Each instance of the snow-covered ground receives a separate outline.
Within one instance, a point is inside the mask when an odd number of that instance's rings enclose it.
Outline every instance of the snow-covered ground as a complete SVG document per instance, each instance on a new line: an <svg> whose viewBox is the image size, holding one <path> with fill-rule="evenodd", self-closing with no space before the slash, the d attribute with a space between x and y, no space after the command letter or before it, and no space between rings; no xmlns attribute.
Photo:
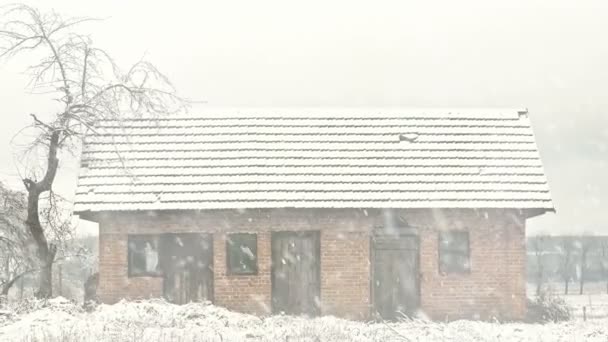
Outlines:
<svg viewBox="0 0 608 342"><path fill-rule="evenodd" d="M470 321L458 321L447 323L420 321L410 321L398 323L366 323L343 320L334 317L306 318L275 316L263 318L233 312L207 304L172 305L160 300L150 300L138 302L122 302L115 305L102 305L90 313L84 312L79 306L61 298L52 299L46 306L35 303L33 308L17 308L0 313L0 341L59 341L63 342L86 341L119 342L123 341L170 342L205 341L361 341L551 341L608 341L608 319L592 319L585 322L579 319L564 323L534 324L505 324Z"/></svg>
<svg viewBox="0 0 608 342"><path fill-rule="evenodd" d="M608 319L608 295L604 294L592 294L588 295L567 295L563 297L568 304L572 309L573 315L577 318L582 319L584 315L582 310L586 310L586 318L601 318Z"/></svg>

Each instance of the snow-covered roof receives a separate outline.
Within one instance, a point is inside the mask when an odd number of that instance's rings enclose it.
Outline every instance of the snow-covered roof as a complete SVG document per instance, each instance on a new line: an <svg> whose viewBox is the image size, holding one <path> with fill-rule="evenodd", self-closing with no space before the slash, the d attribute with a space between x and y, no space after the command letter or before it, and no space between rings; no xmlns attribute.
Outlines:
<svg viewBox="0 0 608 342"><path fill-rule="evenodd" d="M528 115L525 110L457 110L265 109L207 109L195 117L104 121L85 140L74 211L205 209L240 208L517 208L553 209L550 194Z"/></svg>

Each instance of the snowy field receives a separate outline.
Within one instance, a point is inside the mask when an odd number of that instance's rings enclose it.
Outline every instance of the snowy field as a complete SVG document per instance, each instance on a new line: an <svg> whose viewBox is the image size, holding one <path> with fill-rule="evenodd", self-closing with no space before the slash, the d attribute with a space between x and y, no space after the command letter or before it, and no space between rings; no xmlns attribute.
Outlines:
<svg viewBox="0 0 608 342"><path fill-rule="evenodd" d="M608 319L608 295L603 294L601 295L571 295L563 296L565 300L573 310L572 312L575 318L582 319L584 315L583 310L586 310L586 315L587 319L594 318L599 318Z"/></svg>
<svg viewBox="0 0 608 342"><path fill-rule="evenodd" d="M157 299L139 302L122 302L115 305L102 305L91 313L84 312L80 307L62 298L50 300L46 308L37 303L34 308L9 310L0 313L0 341L34 342L51 341L55 342L90 341L115 342L129 341L154 342L223 341L384 341L554 341L608 341L608 319L592 319L585 322L579 319L557 324L505 324L470 321L457 321L449 323L438 323L423 321L410 321L398 323L366 323L343 320L332 317L323 317L312 319L278 316L263 318L231 312L221 308L206 304L172 305Z"/></svg>

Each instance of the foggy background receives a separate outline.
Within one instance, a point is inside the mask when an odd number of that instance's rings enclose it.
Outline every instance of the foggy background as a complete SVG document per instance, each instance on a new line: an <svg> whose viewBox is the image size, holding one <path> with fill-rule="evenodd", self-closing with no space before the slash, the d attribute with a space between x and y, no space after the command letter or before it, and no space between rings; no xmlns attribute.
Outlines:
<svg viewBox="0 0 608 342"><path fill-rule="evenodd" d="M91 34L95 45L105 49L125 68L144 56L168 76L183 96L215 106L237 106L496 107L528 108L557 211L529 221L528 233L608 233L608 216L603 211L608 199L608 116L603 113L608 107L608 4L605 0L581 1L544 0L478 1L272 1L164 1L160 4L149 1L97 1L55 0L26 2L43 10L53 9L67 16L91 16L106 19L80 26L80 30ZM9 141L18 130L30 123L29 113L43 114L53 111L56 105L51 97L28 94L25 87L29 78L22 72L32 60L16 59L0 64L0 178L16 189L22 188L14 166ZM77 162L63 159L64 172L57 180L56 189L71 199L75 188ZM192 107L191 114L207 105L199 104Z"/></svg>

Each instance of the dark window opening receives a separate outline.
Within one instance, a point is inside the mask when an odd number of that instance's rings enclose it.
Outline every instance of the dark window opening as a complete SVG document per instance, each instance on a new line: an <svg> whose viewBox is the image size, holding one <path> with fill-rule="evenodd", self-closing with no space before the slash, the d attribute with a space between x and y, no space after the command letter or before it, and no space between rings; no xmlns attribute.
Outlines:
<svg viewBox="0 0 608 342"><path fill-rule="evenodd" d="M254 275L258 273L257 258L257 234L241 233L236 233L234 234L228 234L226 242L227 268L228 274L239 275Z"/></svg>
<svg viewBox="0 0 608 342"><path fill-rule="evenodd" d="M439 271L442 273L466 273L470 271L469 233L466 231L446 231L439 233Z"/></svg>
<svg viewBox="0 0 608 342"><path fill-rule="evenodd" d="M128 277L155 276L161 276L162 274L159 261L159 235L128 235Z"/></svg>

